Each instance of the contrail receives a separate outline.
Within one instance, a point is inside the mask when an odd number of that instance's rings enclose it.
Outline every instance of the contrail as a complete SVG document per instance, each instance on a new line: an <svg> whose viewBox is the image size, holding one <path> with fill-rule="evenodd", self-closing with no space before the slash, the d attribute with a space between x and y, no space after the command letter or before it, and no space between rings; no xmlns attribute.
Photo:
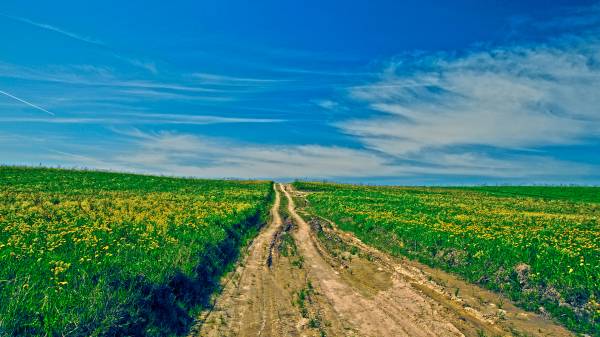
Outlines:
<svg viewBox="0 0 600 337"><path fill-rule="evenodd" d="M102 46L106 45L102 41L96 40L89 37L84 36L64 30L60 28L50 25L33 21L26 18L13 16L2 13L0 13L0 16L2 16L10 19L16 21L31 25L36 27L54 32L68 37L73 39L92 44Z"/></svg>
<svg viewBox="0 0 600 337"><path fill-rule="evenodd" d="M55 114L43 108L31 103L12 95L4 91L0 90L0 94L2 94L21 102L32 107L45 112L52 116L55 116Z"/></svg>

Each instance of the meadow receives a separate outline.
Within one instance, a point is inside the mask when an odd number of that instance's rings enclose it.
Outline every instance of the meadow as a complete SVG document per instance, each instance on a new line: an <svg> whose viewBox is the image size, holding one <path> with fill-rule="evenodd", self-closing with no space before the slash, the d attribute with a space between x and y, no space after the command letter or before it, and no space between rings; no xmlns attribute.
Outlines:
<svg viewBox="0 0 600 337"><path fill-rule="evenodd" d="M469 281L503 293L524 308L552 317L571 330L598 336L600 329L600 188L588 187L479 187L457 188L395 187L376 187L304 182L295 182L294 187L308 193L309 208L313 214L335 221L341 229L353 232L366 243L397 256L405 256L460 275Z"/></svg>
<svg viewBox="0 0 600 337"><path fill-rule="evenodd" d="M116 335L147 336L180 335L187 333L194 316L206 303L217 287L219 278L238 256L239 249L249 237L253 236L264 222L273 196L272 183L263 181L229 181L185 179L113 173L9 167L0 167L0 336L112 336Z"/></svg>

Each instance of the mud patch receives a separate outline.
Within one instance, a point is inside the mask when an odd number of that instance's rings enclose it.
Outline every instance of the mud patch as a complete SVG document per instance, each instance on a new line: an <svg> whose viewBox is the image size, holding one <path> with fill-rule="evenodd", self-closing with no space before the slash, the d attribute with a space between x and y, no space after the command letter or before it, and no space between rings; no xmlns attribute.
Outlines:
<svg viewBox="0 0 600 337"><path fill-rule="evenodd" d="M360 292L364 296L372 297L380 291L388 289L392 286L392 273L376 265L371 261L372 257L354 245L350 244L342 239L330 228L330 224L314 218L310 220L310 224L315 236L318 240L318 248L322 255L333 267L338 269L341 276L345 281Z"/></svg>
<svg viewBox="0 0 600 337"><path fill-rule="evenodd" d="M369 297L375 296L379 292L389 289L392 285L392 273L385 271L380 267L374 266L373 263L360 258L356 258L349 264L348 268L345 268L341 274L343 279L353 287L360 291L362 295Z"/></svg>

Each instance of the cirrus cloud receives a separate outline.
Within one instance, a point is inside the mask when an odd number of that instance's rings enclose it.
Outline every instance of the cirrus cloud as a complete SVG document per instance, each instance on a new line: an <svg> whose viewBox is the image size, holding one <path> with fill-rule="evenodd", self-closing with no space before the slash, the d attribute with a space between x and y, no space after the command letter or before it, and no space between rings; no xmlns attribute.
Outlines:
<svg viewBox="0 0 600 337"><path fill-rule="evenodd" d="M433 56L413 62L398 60L391 62L377 82L351 88L350 94L353 99L365 103L370 110L380 113L373 117L348 120L335 124L347 133L359 137L367 147L394 156L414 156L427 151L442 151L461 146L484 146L508 149L536 148L541 146L578 144L600 135L600 40L592 36L585 38L559 39L547 44L507 47L474 52L461 57L442 55Z"/></svg>

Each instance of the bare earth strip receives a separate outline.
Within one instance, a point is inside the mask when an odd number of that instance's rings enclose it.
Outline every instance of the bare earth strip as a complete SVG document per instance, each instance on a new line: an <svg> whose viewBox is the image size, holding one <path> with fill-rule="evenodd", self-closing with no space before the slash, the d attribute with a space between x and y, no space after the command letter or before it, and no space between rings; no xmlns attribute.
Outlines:
<svg viewBox="0 0 600 337"><path fill-rule="evenodd" d="M218 296L214 310L203 312L191 335L196 336L574 336L569 331L538 315L522 311L500 296L465 282L449 274L403 259L394 258L365 245L351 234L339 231L336 226L325 219L312 219L309 225L297 212L292 194L301 201L303 196L288 185L279 185L276 189L276 200L271 211L272 219L249 247L247 255L237 269L226 278L223 292ZM283 222L280 214L281 192L286 196L288 220Z"/></svg>

